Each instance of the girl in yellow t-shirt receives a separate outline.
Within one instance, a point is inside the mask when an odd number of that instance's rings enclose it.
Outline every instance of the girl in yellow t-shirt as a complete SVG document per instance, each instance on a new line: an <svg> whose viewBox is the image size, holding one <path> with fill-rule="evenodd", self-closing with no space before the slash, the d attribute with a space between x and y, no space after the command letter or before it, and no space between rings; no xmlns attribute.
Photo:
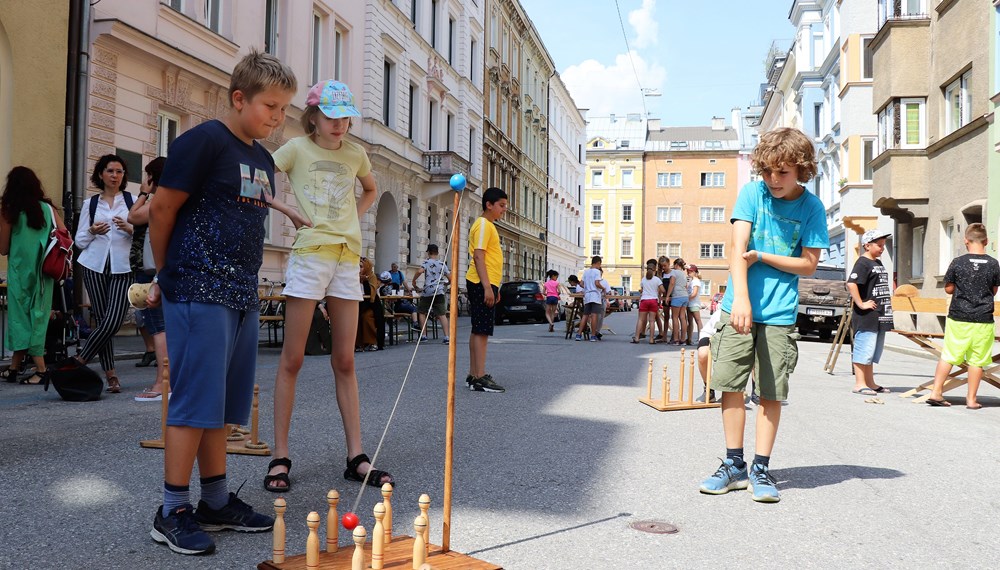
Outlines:
<svg viewBox="0 0 1000 570"><path fill-rule="evenodd" d="M299 207L306 219L289 214L298 229L286 271L285 337L276 379L274 403L275 457L264 480L265 490L284 493L290 489L289 473L291 466L288 443L296 380L304 359L304 351L314 312L319 301L325 299L330 319L332 346L331 363L335 380L336 397L343 421L347 446L347 466L343 477L360 482L372 468L361 444L359 394L354 361L354 349L362 291L358 276L361 247L360 215L371 207L376 197L376 185L369 160L363 148L345 138L354 117L361 117L349 87L338 81L328 80L317 83L309 92L301 121L307 136L292 139L274 153L275 167L288 175ZM388 472L373 469L367 483L377 487L394 480ZM361 183L363 191L359 200L355 200L355 179Z"/></svg>

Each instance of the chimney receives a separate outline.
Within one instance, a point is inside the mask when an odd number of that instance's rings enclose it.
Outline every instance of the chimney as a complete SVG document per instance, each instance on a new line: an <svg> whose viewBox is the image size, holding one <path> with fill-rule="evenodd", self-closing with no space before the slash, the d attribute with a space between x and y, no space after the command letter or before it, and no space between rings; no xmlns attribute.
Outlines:
<svg viewBox="0 0 1000 570"><path fill-rule="evenodd" d="M661 130L660 123L660 118L654 119L647 119L647 132L658 132Z"/></svg>
<svg viewBox="0 0 1000 570"><path fill-rule="evenodd" d="M713 117L711 123L713 131L721 131L725 129L725 122L724 118L718 117Z"/></svg>

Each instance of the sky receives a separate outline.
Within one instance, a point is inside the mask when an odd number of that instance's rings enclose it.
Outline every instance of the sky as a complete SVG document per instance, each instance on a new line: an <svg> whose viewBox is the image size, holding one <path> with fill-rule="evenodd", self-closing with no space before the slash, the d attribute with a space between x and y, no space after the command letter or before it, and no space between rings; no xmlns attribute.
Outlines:
<svg viewBox="0 0 1000 570"><path fill-rule="evenodd" d="M523 7L534 24L565 83L579 108L587 108L589 117L645 112L652 118L661 118L663 126L709 126L713 116L724 117L729 125L732 107L746 108L758 98L759 84L765 81L764 62L773 40L783 40L787 49L796 31L787 18L793 0L619 0L621 20L614 0L520 0ZM642 97L640 88L658 91L660 96Z"/></svg>

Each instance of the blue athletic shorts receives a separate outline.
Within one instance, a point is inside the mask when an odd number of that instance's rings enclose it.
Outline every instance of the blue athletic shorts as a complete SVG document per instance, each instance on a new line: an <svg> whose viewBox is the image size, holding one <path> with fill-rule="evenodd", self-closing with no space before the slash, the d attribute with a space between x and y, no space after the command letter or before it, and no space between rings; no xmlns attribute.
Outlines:
<svg viewBox="0 0 1000 570"><path fill-rule="evenodd" d="M136 317L136 325L140 327L145 327L150 335L155 335L165 331L165 326L162 306L158 307L135 311ZM152 282L153 276L140 271L135 272L135 273L135 283L145 284Z"/></svg>
<svg viewBox="0 0 1000 570"><path fill-rule="evenodd" d="M885 336L885 332L877 331L858 331L854 334L852 349L852 362L863 365L870 365L874 363L878 363L883 351Z"/></svg>
<svg viewBox="0 0 1000 570"><path fill-rule="evenodd" d="M163 304L165 320L169 338L168 349L170 371L171 393L168 409L168 425L211 429L222 428L227 423L246 424L249 418L255 380L259 324L257 311L239 311L219 304L191 302L171 302L164 298Z"/></svg>
<svg viewBox="0 0 1000 570"><path fill-rule="evenodd" d="M670 307L687 307L689 302L688 297L672 297L670 301Z"/></svg>

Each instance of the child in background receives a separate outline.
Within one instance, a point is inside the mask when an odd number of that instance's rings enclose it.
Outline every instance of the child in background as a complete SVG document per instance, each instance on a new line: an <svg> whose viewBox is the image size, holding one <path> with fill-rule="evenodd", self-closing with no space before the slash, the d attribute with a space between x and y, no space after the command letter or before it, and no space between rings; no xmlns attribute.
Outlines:
<svg viewBox="0 0 1000 570"><path fill-rule="evenodd" d="M547 279L543 284L546 297L545 301L546 307L546 317L549 323L549 332L554 332L554 323L558 314L558 306L561 293L568 292L564 286L558 281L559 273L554 270L547 271Z"/></svg>
<svg viewBox="0 0 1000 570"><path fill-rule="evenodd" d="M976 410L983 406L977 402L977 391L983 375L983 367L992 364L992 350L994 339L994 298L1000 286L1000 267L996 259L986 254L985 249L988 242L986 228L981 222L968 225L965 235L965 243L968 253L953 260L945 274L945 292L953 295L946 323L944 345L936 371L932 393L926 402L932 406L951 406L943 397L943 385L953 366L968 365L966 408Z"/></svg>
<svg viewBox="0 0 1000 570"><path fill-rule="evenodd" d="M854 332L852 347L852 360L856 383L853 393L872 396L882 393L889 393L889 389L875 384L873 377L873 367L880 359L883 350L885 335L893 326L890 285L887 271L879 259L884 252L886 239L890 234L874 229L864 233L860 242L863 253L856 262L847 280L847 287L852 299L852 316L851 321Z"/></svg>
<svg viewBox="0 0 1000 570"><path fill-rule="evenodd" d="M656 260L647 260L645 276L640 280L640 300L638 309L639 313L635 331L630 343L639 344L640 333L649 326L649 344L655 344L655 317L659 310L659 303L665 292L662 282L655 274L656 268Z"/></svg>
<svg viewBox="0 0 1000 570"><path fill-rule="evenodd" d="M584 332L589 324L591 328L591 341L596 342L597 338L592 334L599 331L593 328L596 324L597 319L596 315L604 310L602 293L603 289L600 270L602 261L600 256L592 256L591 267L584 271L582 282L584 292L583 305L583 310L578 331L575 337L575 341L582 341Z"/></svg>

